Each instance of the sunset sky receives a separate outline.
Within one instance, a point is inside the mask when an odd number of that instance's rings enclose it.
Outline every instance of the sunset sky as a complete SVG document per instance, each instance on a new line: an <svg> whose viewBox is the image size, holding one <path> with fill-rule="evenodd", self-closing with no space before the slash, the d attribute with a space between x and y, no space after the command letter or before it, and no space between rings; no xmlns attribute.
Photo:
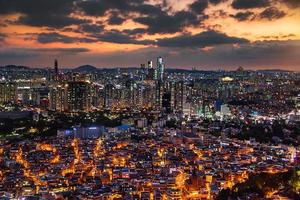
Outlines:
<svg viewBox="0 0 300 200"><path fill-rule="evenodd" d="M36 67L51 67L56 57L61 67L76 67L81 65L88 64L98 67L136 67L150 59L154 60L158 56L164 57L166 66L170 68L183 68L190 69L194 67L201 69L235 69L239 66L249 69L273 69L277 68L300 71L300 0L150 0L146 1L140 0L0 0L0 65L15 64Z"/></svg>

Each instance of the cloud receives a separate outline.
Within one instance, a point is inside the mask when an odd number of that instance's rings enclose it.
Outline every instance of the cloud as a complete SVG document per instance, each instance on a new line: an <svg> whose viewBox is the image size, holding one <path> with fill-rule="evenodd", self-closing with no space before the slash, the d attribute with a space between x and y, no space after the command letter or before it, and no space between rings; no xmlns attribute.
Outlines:
<svg viewBox="0 0 300 200"><path fill-rule="evenodd" d="M287 14L283 11L278 10L276 7L269 7L259 14L259 18L262 19L267 19L271 21L272 20L279 19L285 16Z"/></svg>
<svg viewBox="0 0 300 200"><path fill-rule="evenodd" d="M46 43L52 43L56 42L65 43L72 43L81 42L85 43L94 42L96 41L94 39L83 37L85 38L73 37L72 37L60 34L55 32L50 32L52 33L42 33L38 34L37 39L38 42L41 43L45 44Z"/></svg>
<svg viewBox="0 0 300 200"><path fill-rule="evenodd" d="M72 12L74 0L25 0L27 1L21 0L0 0L0 14L20 13L28 15L34 14L35 15L39 14L40 16L49 14L54 13L58 15L66 14L70 14Z"/></svg>
<svg viewBox="0 0 300 200"><path fill-rule="evenodd" d="M49 52L61 54L73 54L86 53L90 51L88 48L42 48L38 49L35 49L35 51L42 52Z"/></svg>
<svg viewBox="0 0 300 200"><path fill-rule="evenodd" d="M203 47L219 45L226 44L241 44L249 42L247 39L235 37L231 37L223 33L218 32L214 31L210 30L212 31L208 31L200 33L195 35L190 35L188 34L177 36L178 37L160 39L157 41L157 45L161 47L184 47L184 48L188 47L192 47L192 48L196 47L203 48Z"/></svg>
<svg viewBox="0 0 300 200"><path fill-rule="evenodd" d="M199 5L201 1L197 4L192 4L189 11L180 11L170 14L159 5L152 5L145 2L141 0L121 0L123 1L115 0L106 1L104 0L89 0L87 1L83 1L77 4L77 5L85 14L93 16L103 16L109 11L114 11L112 15L108 18L108 24L114 25L122 24L125 20L121 15L128 17L132 15L134 21L143 25L147 26L147 34L164 33L174 33L182 30L185 26L198 25L201 20L199 9ZM208 0L202 0L207 8ZM116 14L118 10L118 16Z"/></svg>
<svg viewBox="0 0 300 200"><path fill-rule="evenodd" d="M31 14L31 15L20 16L15 23L17 24L21 24L25 25L41 27L45 27L62 28L66 26L75 25L89 22L89 20L86 20L69 17L70 16L52 14L46 15L41 17L40 15L35 15Z"/></svg>
<svg viewBox="0 0 300 200"><path fill-rule="evenodd" d="M108 24L113 25L119 25L123 24L124 21L126 21L126 19L119 16L118 13L114 12L113 12L109 18L108 20Z"/></svg>
<svg viewBox="0 0 300 200"><path fill-rule="evenodd" d="M282 11L275 7L271 7L267 8L261 12L256 14L256 13L250 11L240 12L239 12L234 15L229 15L239 21L245 21L262 20L268 20L270 21L279 19L284 17L287 14L283 11Z"/></svg>
<svg viewBox="0 0 300 200"><path fill-rule="evenodd" d="M209 2L215 5L223 2L226 2L228 0L209 0Z"/></svg>
<svg viewBox="0 0 300 200"><path fill-rule="evenodd" d="M108 31L101 34L91 34L90 36L99 40L100 41L113 43L124 44L129 44L148 45L153 43L153 41L151 40L138 40L133 36L120 32L116 30L110 30L112 31Z"/></svg>
<svg viewBox="0 0 300 200"><path fill-rule="evenodd" d="M255 15L254 12L248 11L244 12L239 12L234 15L229 15L239 21L253 20L251 19L253 19Z"/></svg>
<svg viewBox="0 0 300 200"><path fill-rule="evenodd" d="M195 2L190 5L190 8L193 12L198 13L202 13L208 6L208 0L196 0Z"/></svg>
<svg viewBox="0 0 300 200"><path fill-rule="evenodd" d="M18 18L16 23L28 25L33 26L45 26L59 28L70 25L74 24L78 24L83 22L83 20L77 19L69 16L74 10L74 0L25 0L27 1L21 0L0 0L0 15L15 13L19 13L23 15Z"/></svg>
<svg viewBox="0 0 300 200"><path fill-rule="evenodd" d="M86 24L82 24L80 25L80 29L82 32L91 33L99 33L104 31L104 26L102 25L94 24L84 23Z"/></svg>
<svg viewBox="0 0 300 200"><path fill-rule="evenodd" d="M76 4L80 10L81 9L85 14L92 16L103 16L107 11L112 10L117 10L122 13L127 13L133 11L137 11L138 4L139 6L145 2L142 0L121 0L123 1L117 0L108 0L110 1L104 0L87 0L85 1L80 1Z"/></svg>
<svg viewBox="0 0 300 200"><path fill-rule="evenodd" d="M270 5L270 1L268 0L234 0L232 3L232 7L236 9L248 9L257 8L266 7Z"/></svg>
<svg viewBox="0 0 300 200"><path fill-rule="evenodd" d="M147 32L147 30L143 28L137 28L133 29L125 29L124 28L123 33L130 35L136 35L143 34Z"/></svg>
<svg viewBox="0 0 300 200"><path fill-rule="evenodd" d="M31 37L36 35L37 36L37 40L38 42L43 44L59 42L60 43L72 44L73 43L92 43L99 42L99 41L112 43L123 44L127 44L148 45L155 44L155 40L138 40L132 32L134 32L138 33L138 30L126 30L123 32L116 30L105 31L99 32L95 31L94 32L92 27L91 27L85 31L90 33L86 35L88 36L78 37L73 37L61 34L54 32L35 34L31 34Z"/></svg>
<svg viewBox="0 0 300 200"><path fill-rule="evenodd" d="M147 17L138 17L134 19L134 21L142 24L148 26L147 31L149 34L160 33L175 33L183 30L185 27L195 25L199 25L201 21L201 18L200 18L196 15L190 12L184 11L180 11L173 14L175 15L170 15L165 12L163 12L157 13Z"/></svg>

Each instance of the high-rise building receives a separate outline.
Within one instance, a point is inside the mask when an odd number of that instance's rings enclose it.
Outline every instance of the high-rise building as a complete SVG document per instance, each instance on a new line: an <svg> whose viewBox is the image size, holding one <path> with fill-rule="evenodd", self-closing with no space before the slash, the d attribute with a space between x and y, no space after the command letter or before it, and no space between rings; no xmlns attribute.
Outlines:
<svg viewBox="0 0 300 200"><path fill-rule="evenodd" d="M155 104L157 108L161 108L162 107L162 103L163 89L163 85L161 81L156 81L155 96Z"/></svg>
<svg viewBox="0 0 300 200"><path fill-rule="evenodd" d="M68 110L70 112L85 112L90 110L91 106L90 83L85 81L71 81L73 82L68 82L67 96Z"/></svg>
<svg viewBox="0 0 300 200"><path fill-rule="evenodd" d="M183 110L183 106L185 102L185 85L183 81L179 81L174 84L174 90L172 90L173 94L172 97L173 95L173 100L174 110L178 112L182 112Z"/></svg>
<svg viewBox="0 0 300 200"><path fill-rule="evenodd" d="M155 78L156 72L155 74L156 71L153 67L153 62L152 61L148 61L148 65L147 76L147 80L154 80Z"/></svg>
<svg viewBox="0 0 300 200"><path fill-rule="evenodd" d="M148 67L147 69L145 64L141 64L140 72L141 80L145 80L148 72Z"/></svg>
<svg viewBox="0 0 300 200"><path fill-rule="evenodd" d="M156 79L160 81L163 81L164 79L164 69L165 71L164 67L165 68L164 64L163 59L162 57L158 57L157 60L157 74Z"/></svg>
<svg viewBox="0 0 300 200"><path fill-rule="evenodd" d="M0 85L0 103L9 102L15 102L17 98L17 94L16 89L17 91L17 87L16 83L12 82L1 82Z"/></svg>
<svg viewBox="0 0 300 200"><path fill-rule="evenodd" d="M171 101L171 92L167 91L166 93L165 91L162 97L162 106L166 113L171 113L172 109L171 104L172 106Z"/></svg>
<svg viewBox="0 0 300 200"><path fill-rule="evenodd" d="M152 69L153 67L153 62L152 61L148 61L148 69Z"/></svg>
<svg viewBox="0 0 300 200"><path fill-rule="evenodd" d="M60 84L56 85L50 86L49 100L50 99L49 109L55 111L60 112L64 112L68 110L67 105L68 105L67 98L67 85L63 84Z"/></svg>
<svg viewBox="0 0 300 200"><path fill-rule="evenodd" d="M57 59L55 59L54 64L54 70L56 77L58 74L58 63Z"/></svg>
<svg viewBox="0 0 300 200"><path fill-rule="evenodd" d="M111 107L113 103L115 87L113 84L107 84L106 86L105 84L104 91L104 106L107 108L111 108Z"/></svg>

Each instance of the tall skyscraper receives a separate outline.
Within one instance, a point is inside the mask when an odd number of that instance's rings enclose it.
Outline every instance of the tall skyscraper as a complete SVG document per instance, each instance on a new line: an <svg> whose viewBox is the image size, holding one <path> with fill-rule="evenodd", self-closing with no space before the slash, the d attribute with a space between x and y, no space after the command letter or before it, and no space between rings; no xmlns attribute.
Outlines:
<svg viewBox="0 0 300 200"><path fill-rule="evenodd" d="M54 64L54 70L56 77L58 74L58 63L57 59L55 59Z"/></svg>
<svg viewBox="0 0 300 200"><path fill-rule="evenodd" d="M113 100L115 95L115 86L112 84L107 84L106 86L105 84L104 91L104 104L105 108L111 108L112 104L113 104Z"/></svg>
<svg viewBox="0 0 300 200"><path fill-rule="evenodd" d="M164 64L163 59L162 57L158 57L157 60L157 77L156 77L158 81L163 81L164 77L164 69L165 71L164 67L165 68Z"/></svg>
<svg viewBox="0 0 300 200"><path fill-rule="evenodd" d="M147 80L154 80L155 78L155 71L156 71L153 67L153 62L152 61L148 61L148 69L147 76Z"/></svg>
<svg viewBox="0 0 300 200"><path fill-rule="evenodd" d="M71 112L82 112L89 111L91 107L90 85L90 83L85 81L84 81L71 81L73 82L68 82L67 98L68 106L68 111Z"/></svg>
<svg viewBox="0 0 300 200"><path fill-rule="evenodd" d="M9 102L15 102L17 98L17 94L16 89L17 91L17 87L16 83L12 82L1 82L0 85L0 103Z"/></svg>
<svg viewBox="0 0 300 200"><path fill-rule="evenodd" d="M50 94L49 92L50 100L49 109L54 111L61 112L67 111L67 85L63 84L56 84L52 86L50 86Z"/></svg>
<svg viewBox="0 0 300 200"><path fill-rule="evenodd" d="M162 104L163 88L164 90L163 85L164 84L160 81L156 81L155 96L155 100L156 108L161 108Z"/></svg>
<svg viewBox="0 0 300 200"><path fill-rule="evenodd" d="M145 64L141 64L140 73L141 79L144 80L146 79L146 74L147 76L148 67L147 69Z"/></svg>
<svg viewBox="0 0 300 200"><path fill-rule="evenodd" d="M153 67L153 62L152 61L148 61L148 69L152 69Z"/></svg>
<svg viewBox="0 0 300 200"><path fill-rule="evenodd" d="M183 106L185 101L186 96L185 98L185 85L183 81L179 81L174 84L174 90L171 91L175 94L172 95L174 103L173 101L173 103L175 111L180 112L184 111L183 110Z"/></svg>

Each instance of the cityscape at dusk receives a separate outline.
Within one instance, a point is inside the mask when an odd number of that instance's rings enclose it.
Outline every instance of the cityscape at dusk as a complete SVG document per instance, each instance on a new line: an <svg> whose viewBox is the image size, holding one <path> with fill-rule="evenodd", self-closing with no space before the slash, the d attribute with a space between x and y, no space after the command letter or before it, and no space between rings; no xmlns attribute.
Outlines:
<svg viewBox="0 0 300 200"><path fill-rule="evenodd" d="M0 0L0 200L208 200L300 200L300 0Z"/></svg>

